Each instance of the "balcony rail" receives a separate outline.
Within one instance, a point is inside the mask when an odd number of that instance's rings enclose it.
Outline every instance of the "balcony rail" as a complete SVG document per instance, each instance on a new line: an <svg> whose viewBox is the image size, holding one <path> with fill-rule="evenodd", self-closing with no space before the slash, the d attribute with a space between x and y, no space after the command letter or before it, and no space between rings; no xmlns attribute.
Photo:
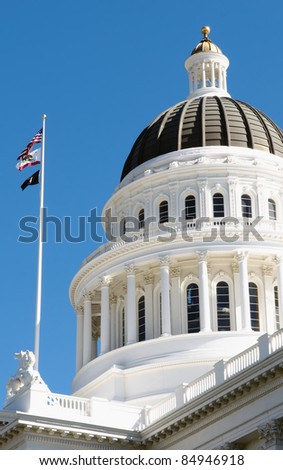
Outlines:
<svg viewBox="0 0 283 470"><path fill-rule="evenodd" d="M259 337L257 343L226 361L219 361L210 371L188 384L184 384L180 386L172 393L162 401L150 407L143 407L138 414L143 417L135 429L142 429L157 421L178 408L196 399L201 395L224 383L225 381L238 374L272 354L283 348L283 328L270 336L266 334ZM73 396L50 393L45 395L45 406L50 412L54 410L57 416L67 416L74 419L80 416L91 417L95 423L96 412L91 411L95 408L90 404L95 398L89 399L85 399ZM110 414L112 405L110 402L107 406ZM125 404L125 411L128 406Z"/></svg>
<svg viewBox="0 0 283 470"><path fill-rule="evenodd" d="M184 234L184 240L188 240L188 236L196 237L202 241L202 237L207 238L209 231L213 237L215 236L228 235L227 242L230 236L234 234L241 238L247 231L249 236L253 233L250 227L254 224L255 229L263 238L265 235L277 237L280 232L283 236L283 225L277 221L260 218L257 222L252 219L227 217L221 218L211 218L200 218L181 222L179 221L166 223L165 226L170 228L172 232L176 234L176 240ZM141 229L136 232L127 232L124 239L119 237L114 241L109 241L100 246L83 261L82 266L101 255L110 251L120 250L124 246L132 248L141 243L147 243L162 237L162 241L166 241L166 236L171 242L174 241L168 230L162 230L162 225L152 221L147 229Z"/></svg>

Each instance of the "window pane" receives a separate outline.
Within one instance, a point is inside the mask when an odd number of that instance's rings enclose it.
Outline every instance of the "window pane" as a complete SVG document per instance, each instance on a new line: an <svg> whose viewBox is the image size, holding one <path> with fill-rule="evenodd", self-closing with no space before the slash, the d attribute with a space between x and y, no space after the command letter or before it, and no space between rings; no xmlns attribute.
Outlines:
<svg viewBox="0 0 283 470"><path fill-rule="evenodd" d="M245 194L241 196L242 212L242 217L249 218L253 217L252 216L252 203L251 198L249 195Z"/></svg>
<svg viewBox="0 0 283 470"><path fill-rule="evenodd" d="M217 307L217 317L218 331L230 331L231 327L230 326L230 313L229 290L229 285L225 282L219 282L216 287Z"/></svg>
<svg viewBox="0 0 283 470"><path fill-rule="evenodd" d="M145 297L143 296L139 298L138 305L138 340L140 341L144 341L145 339Z"/></svg>
<svg viewBox="0 0 283 470"><path fill-rule="evenodd" d="M168 207L168 203L167 201L163 201L160 203L159 210L159 223L164 223L168 222L168 211L169 213Z"/></svg>
<svg viewBox="0 0 283 470"><path fill-rule="evenodd" d="M139 224L139 229L145 228L144 227L144 209L141 209L139 212L138 216Z"/></svg>
<svg viewBox="0 0 283 470"><path fill-rule="evenodd" d="M187 319L188 333L192 333L199 332L200 330L199 307L199 290L197 284L190 284L187 288Z"/></svg>
<svg viewBox="0 0 283 470"><path fill-rule="evenodd" d="M185 202L185 214L186 220L193 219L197 218L196 217L196 204L195 197L191 195L190 195L186 197Z"/></svg>
<svg viewBox="0 0 283 470"><path fill-rule="evenodd" d="M269 198L268 203L269 219L272 220L276 220L276 206L275 202L271 199L270 200Z"/></svg>
<svg viewBox="0 0 283 470"><path fill-rule="evenodd" d="M221 193L217 193L213 195L213 216L216 217L224 217L224 199L222 194Z"/></svg>
<svg viewBox="0 0 283 470"><path fill-rule="evenodd" d="M260 331L259 316L259 309L258 292L258 288L256 284L250 282L249 285L249 294L250 308L251 322L251 326L252 330L256 331Z"/></svg>
<svg viewBox="0 0 283 470"><path fill-rule="evenodd" d="M279 330L280 328L280 320L279 305L278 288L278 286L275 286L274 289L274 295L275 313L275 322L276 330Z"/></svg>

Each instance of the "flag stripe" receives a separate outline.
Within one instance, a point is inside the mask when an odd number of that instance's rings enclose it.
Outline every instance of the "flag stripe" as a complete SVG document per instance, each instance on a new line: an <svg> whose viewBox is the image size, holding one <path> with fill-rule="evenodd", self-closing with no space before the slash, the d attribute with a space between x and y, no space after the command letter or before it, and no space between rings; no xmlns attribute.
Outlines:
<svg viewBox="0 0 283 470"><path fill-rule="evenodd" d="M39 162L41 161L35 161L33 162L28 162L23 164L19 164L17 167L18 170L21 171L27 167L30 166L34 166L41 163Z"/></svg>
<svg viewBox="0 0 283 470"><path fill-rule="evenodd" d="M20 171L21 171L28 166L32 166L41 162L41 148L39 148L29 153L20 159L16 165L16 168Z"/></svg>
<svg viewBox="0 0 283 470"><path fill-rule="evenodd" d="M42 142L42 135L43 129L41 128L38 132L31 140L27 145L22 151L18 157L17 160L18 160L22 158L27 155L31 150L33 146L34 145Z"/></svg>

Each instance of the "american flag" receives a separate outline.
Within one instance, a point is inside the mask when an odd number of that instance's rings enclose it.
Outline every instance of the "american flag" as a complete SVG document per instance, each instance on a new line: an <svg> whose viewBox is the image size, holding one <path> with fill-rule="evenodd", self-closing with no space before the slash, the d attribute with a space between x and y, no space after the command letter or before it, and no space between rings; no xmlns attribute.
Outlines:
<svg viewBox="0 0 283 470"><path fill-rule="evenodd" d="M18 157L17 160L22 159L27 156L30 152L34 144L41 143L42 139L42 135L43 129L41 128L38 132L31 140L27 145L22 151Z"/></svg>

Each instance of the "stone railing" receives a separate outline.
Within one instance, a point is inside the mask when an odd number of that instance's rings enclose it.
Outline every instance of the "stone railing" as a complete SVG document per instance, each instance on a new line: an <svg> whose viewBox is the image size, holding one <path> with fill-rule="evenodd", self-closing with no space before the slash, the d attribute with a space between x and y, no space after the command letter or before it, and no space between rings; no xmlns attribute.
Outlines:
<svg viewBox="0 0 283 470"><path fill-rule="evenodd" d="M116 241L109 241L100 246L83 261L82 266L101 255L111 251L117 251L126 246L134 249L136 245L149 242L154 241L160 237L163 242L167 239L171 242L183 236L185 241L188 241L188 237L197 237L196 239L202 241L211 241L219 236L225 241L231 241L231 237L235 235L238 239L252 237L253 230L250 228L254 222L255 235L257 233L263 237L268 236L269 238L274 234L283 234L283 224L275 221L262 218L258 220L238 218L216 218L210 217L208 218L201 218L193 220L171 222L166 224L166 227L170 227L171 233L166 230L162 230L162 226L155 222L151 223L146 231L142 229L137 232L128 232L125 239L118 237ZM171 234L175 234L175 238Z"/></svg>
<svg viewBox="0 0 283 470"><path fill-rule="evenodd" d="M104 426L113 426L112 417L123 430L139 431L159 420L164 416L185 405L192 402L202 395L220 385L255 364L263 360L283 348L283 328L270 336L264 334L258 338L257 343L225 362L222 360L216 363L210 371L188 384L181 384L174 392L158 403L152 406L133 406L119 402L110 402L105 399L94 397L90 399L67 395L56 394L31 387L19 396L16 406L18 411L23 411L31 413L37 413L41 415L89 423ZM15 396L11 402L7 402L6 410L15 410Z"/></svg>
<svg viewBox="0 0 283 470"><path fill-rule="evenodd" d="M47 396L46 405L49 407L55 407L61 410L67 410L68 412L77 416L90 416L90 400L77 397L69 395L56 394L52 393Z"/></svg>
<svg viewBox="0 0 283 470"><path fill-rule="evenodd" d="M283 347L283 328L270 336L266 334L259 337L257 343L225 362L222 360L215 364L214 368L210 371L189 384L184 386L183 400L176 400L176 409L186 404L212 389L222 384L227 380L251 366L259 362ZM172 405L174 401L172 395L167 399L168 403L164 400L161 405L155 405L148 410L147 425L151 424L161 418L166 414L173 411Z"/></svg>

